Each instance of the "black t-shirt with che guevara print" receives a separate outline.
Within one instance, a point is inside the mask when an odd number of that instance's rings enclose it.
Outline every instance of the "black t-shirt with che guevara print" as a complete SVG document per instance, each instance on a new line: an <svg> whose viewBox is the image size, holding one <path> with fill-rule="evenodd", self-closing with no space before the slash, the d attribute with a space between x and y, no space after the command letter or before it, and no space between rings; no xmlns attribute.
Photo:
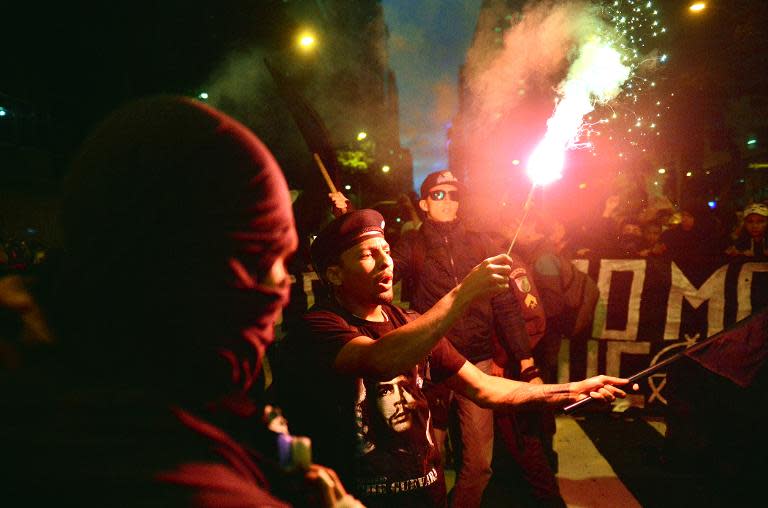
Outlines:
<svg viewBox="0 0 768 508"><path fill-rule="evenodd" d="M421 363L391 379L356 378L336 372L333 367L337 354L347 342L362 335L375 339L405 324L418 315L391 305L383 305L387 322L370 322L355 316L332 302L314 305L284 342L275 382L292 433L311 436L315 462L334 468L339 473L345 486L365 501L366 506L444 506L445 488L439 453L433 438L431 416L427 401L421 390L425 378L439 382L457 373L466 360L443 338Z"/></svg>

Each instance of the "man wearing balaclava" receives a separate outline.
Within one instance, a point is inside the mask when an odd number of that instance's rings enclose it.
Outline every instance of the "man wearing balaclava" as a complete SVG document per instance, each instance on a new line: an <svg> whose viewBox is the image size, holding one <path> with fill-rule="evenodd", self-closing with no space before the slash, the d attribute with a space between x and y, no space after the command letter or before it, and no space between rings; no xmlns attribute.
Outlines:
<svg viewBox="0 0 768 508"><path fill-rule="evenodd" d="M269 150L244 126L212 108L189 99L162 97L135 102L110 115L83 144L66 184L61 216L65 247L48 317L58 335L58 344L25 372L11 394L0 432L12 441L1 446L14 465L5 495L11 506L287 506L270 493L269 473L278 470L268 451L255 452L254 432L263 414L253 395L265 348L272 342L275 317L287 300L289 282L284 260L296 249L297 241L287 184ZM346 495L332 471L313 467L309 474L331 486L316 494L325 506Z"/></svg>

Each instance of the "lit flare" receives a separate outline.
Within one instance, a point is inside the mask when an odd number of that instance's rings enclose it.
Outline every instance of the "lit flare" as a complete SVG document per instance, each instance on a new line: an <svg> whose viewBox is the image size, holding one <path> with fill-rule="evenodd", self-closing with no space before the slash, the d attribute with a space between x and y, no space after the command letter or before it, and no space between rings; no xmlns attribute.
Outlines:
<svg viewBox="0 0 768 508"><path fill-rule="evenodd" d="M596 102L608 102L618 94L624 82L629 78L631 71L630 67L623 64L621 54L608 44L597 38L586 43L580 48L579 55L572 65L566 79L559 88L560 98L557 103L554 114L547 122L547 130L544 137L534 150L529 158L526 172L534 185L545 185L561 178L567 149L573 148L583 126L584 116L593 111Z"/></svg>

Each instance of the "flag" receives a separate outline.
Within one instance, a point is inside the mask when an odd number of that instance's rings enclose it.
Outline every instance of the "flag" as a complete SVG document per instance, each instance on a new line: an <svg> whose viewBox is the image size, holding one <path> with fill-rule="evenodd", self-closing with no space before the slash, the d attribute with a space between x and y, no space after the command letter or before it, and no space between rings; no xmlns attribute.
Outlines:
<svg viewBox="0 0 768 508"><path fill-rule="evenodd" d="M750 385L763 365L768 355L768 306L760 311L740 321L730 328L723 331L701 344L701 348L695 346L683 353L707 369L730 380L740 386L745 387Z"/></svg>
<svg viewBox="0 0 768 508"><path fill-rule="evenodd" d="M266 57L264 63L274 81L278 93L286 104L298 128L310 151L317 154L325 165L332 180L338 185L339 166L328 129L317 112L312 106L289 81L286 77L275 68Z"/></svg>
<svg viewBox="0 0 768 508"><path fill-rule="evenodd" d="M724 377L744 388L750 386L762 367L768 355L768 306L760 311L738 322L731 327L693 345L683 352L674 355L629 377L630 385L668 367L685 356L690 358L712 372ZM568 414L591 403L594 399L587 397L562 408Z"/></svg>

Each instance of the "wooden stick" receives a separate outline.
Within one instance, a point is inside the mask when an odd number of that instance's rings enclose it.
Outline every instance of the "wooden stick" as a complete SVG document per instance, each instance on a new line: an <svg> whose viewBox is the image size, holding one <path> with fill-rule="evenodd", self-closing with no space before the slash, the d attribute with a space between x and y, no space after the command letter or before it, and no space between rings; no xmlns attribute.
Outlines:
<svg viewBox="0 0 768 508"><path fill-rule="evenodd" d="M321 159L317 153L313 153L313 156L331 192L336 194L337 190L330 176Z"/></svg>
<svg viewBox="0 0 768 508"><path fill-rule="evenodd" d="M715 341L720 339L724 334L734 329L736 325L723 330L702 341L696 343L688 347L684 350L664 360L641 371L636 373L628 378L629 382L627 385L631 388L632 384L644 379L678 361L682 358L691 354ZM580 408L592 403L595 399L588 396L587 397L564 407L563 410L567 415Z"/></svg>
<svg viewBox="0 0 768 508"><path fill-rule="evenodd" d="M535 187L535 184L532 185L523 208L524 212L510 245L507 251L507 255L511 255L512 251L522 227L525 220L531 207L532 203L533 195Z"/></svg>

